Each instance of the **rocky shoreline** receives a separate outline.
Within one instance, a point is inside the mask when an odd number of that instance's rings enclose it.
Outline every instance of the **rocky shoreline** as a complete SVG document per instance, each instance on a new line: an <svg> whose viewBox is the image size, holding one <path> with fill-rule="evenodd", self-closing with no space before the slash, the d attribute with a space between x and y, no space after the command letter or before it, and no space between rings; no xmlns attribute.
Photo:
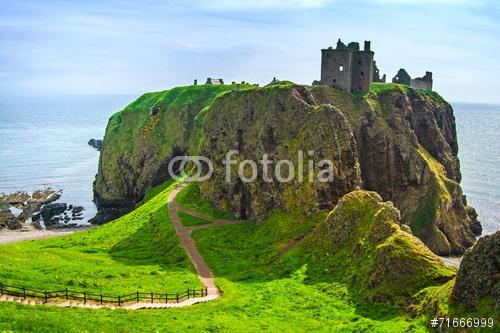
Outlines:
<svg viewBox="0 0 500 333"><path fill-rule="evenodd" d="M49 187L34 191L31 195L23 191L8 194L0 193L0 230L4 229L11 230L21 230L26 227L29 226L39 230L46 229L61 229L79 227L78 221L83 219L84 206L75 206L70 204L57 202L60 198L62 194L62 190L57 191Z"/></svg>

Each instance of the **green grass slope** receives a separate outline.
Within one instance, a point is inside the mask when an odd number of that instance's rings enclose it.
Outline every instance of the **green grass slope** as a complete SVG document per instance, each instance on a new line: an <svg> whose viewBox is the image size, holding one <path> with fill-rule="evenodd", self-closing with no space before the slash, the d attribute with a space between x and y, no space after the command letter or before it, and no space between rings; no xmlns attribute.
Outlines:
<svg viewBox="0 0 500 333"><path fill-rule="evenodd" d="M190 183L176 196L176 201L184 207L192 211L200 213L212 218L233 220L237 219L233 215L227 212L222 211L218 209L213 205L203 200L199 187L196 183Z"/></svg>
<svg viewBox="0 0 500 333"><path fill-rule="evenodd" d="M176 212L179 217L182 225L186 227L199 226L201 225L210 224L211 222L205 220L191 215L183 212Z"/></svg>
<svg viewBox="0 0 500 333"><path fill-rule="evenodd" d="M288 214L277 212L268 217L274 222L257 225L251 223L223 226L194 232L193 236L199 249L216 276L216 282L224 293L220 300L180 309L136 311L114 310L65 309L7 303L0 303L0 331L47 332L154 332L160 331L177 332L311 332L426 332L426 324L419 319L411 317L390 306L363 306L356 302L346 284L330 279L319 281L311 276L315 271L293 254L296 242L324 220L324 215L305 217L300 214ZM197 207L200 212L220 216L226 215L197 198L195 185L191 185L179 195L184 205ZM166 193L163 192L137 210L157 200L164 202ZM286 227L290 223L293 228Z"/></svg>
<svg viewBox="0 0 500 333"><path fill-rule="evenodd" d="M190 261L179 243L173 227L169 222L166 204L171 187L168 187L134 211L106 225L76 234L44 240L24 242L0 246L0 282L43 290L59 290L67 287L73 290L83 290L114 295L138 291L173 292L201 286Z"/></svg>
<svg viewBox="0 0 500 333"><path fill-rule="evenodd" d="M359 298L370 303L407 304L412 302L412 297L425 287L441 285L454 277L455 272L444 265L441 260L428 249L420 240L400 229L400 212L389 202L383 202L376 192L356 191L344 196L324 222L320 223L310 235L306 238L295 255L302 257L304 261L310 263L317 279L333 278L346 283Z"/></svg>

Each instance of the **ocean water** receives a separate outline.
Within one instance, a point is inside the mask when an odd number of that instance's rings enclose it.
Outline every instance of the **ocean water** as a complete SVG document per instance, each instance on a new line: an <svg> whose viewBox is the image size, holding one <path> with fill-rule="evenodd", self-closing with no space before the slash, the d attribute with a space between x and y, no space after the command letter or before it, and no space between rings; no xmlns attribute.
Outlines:
<svg viewBox="0 0 500 333"><path fill-rule="evenodd" d="M482 222L483 234L490 234L500 230L500 105L463 103L452 103L455 114L459 145L459 155L461 166L462 179L461 183L469 205L475 208L478 214L478 219Z"/></svg>
<svg viewBox="0 0 500 333"><path fill-rule="evenodd" d="M120 110L135 98L134 96L111 96L65 95L67 96L37 97L17 97L9 96L0 98L0 192L8 193L18 191L31 192L44 186L49 186L57 190L62 189L64 193L59 201L85 207L83 223L96 214L96 208L92 201L92 186L97 170L99 152L87 144L90 138L102 139L108 118L115 112Z"/></svg>
<svg viewBox="0 0 500 333"><path fill-rule="evenodd" d="M85 206L85 220L94 216L96 208L92 202L92 185L97 169L99 152L86 144L90 138L102 138L108 118L115 112L117 112L138 96L98 96L81 95L75 96L40 97L0 97L0 192L32 191L44 186L50 186L56 189L63 189L63 195L59 202ZM464 104L454 103L454 107L460 148L459 155L462 173L462 186L470 205L476 208L484 229L484 234L490 234L500 229L500 105L472 104Z"/></svg>

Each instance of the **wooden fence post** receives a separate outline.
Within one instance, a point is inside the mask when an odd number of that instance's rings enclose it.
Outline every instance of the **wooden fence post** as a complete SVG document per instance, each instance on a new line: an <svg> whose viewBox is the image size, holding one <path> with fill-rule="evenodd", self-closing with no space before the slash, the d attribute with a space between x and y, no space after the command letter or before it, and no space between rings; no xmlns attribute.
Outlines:
<svg viewBox="0 0 500 333"><path fill-rule="evenodd" d="M139 303L140 302L139 291L137 291L137 294L136 297L137 295L136 300L137 298L137 303Z"/></svg>
<svg viewBox="0 0 500 333"><path fill-rule="evenodd" d="M68 288L65 288L65 299L68 300L69 298L68 292Z"/></svg>
<svg viewBox="0 0 500 333"><path fill-rule="evenodd" d="M165 299L165 303L168 303L168 293L166 293Z"/></svg>
<svg viewBox="0 0 500 333"><path fill-rule="evenodd" d="M151 303L154 303L153 292L151 292Z"/></svg>
<svg viewBox="0 0 500 333"><path fill-rule="evenodd" d="M0 294L3 295L3 283L0 283Z"/></svg>
<svg viewBox="0 0 500 333"><path fill-rule="evenodd" d="M188 287L187 292L188 300L190 297L190 290Z"/></svg>
<svg viewBox="0 0 500 333"><path fill-rule="evenodd" d="M100 294L100 304L103 305L103 296L104 295Z"/></svg>
<svg viewBox="0 0 500 333"><path fill-rule="evenodd" d="M23 298L26 299L26 290L24 286L23 287Z"/></svg>
<svg viewBox="0 0 500 333"><path fill-rule="evenodd" d="M84 292L84 304L86 304L87 298L87 294L85 290Z"/></svg>
<svg viewBox="0 0 500 333"><path fill-rule="evenodd" d="M49 302L48 301L48 294L46 290L44 291L44 295L45 303Z"/></svg>
<svg viewBox="0 0 500 333"><path fill-rule="evenodd" d="M179 292L177 292L176 297L176 303L179 303Z"/></svg>
<svg viewBox="0 0 500 333"><path fill-rule="evenodd" d="M121 307L121 296L118 296L118 306Z"/></svg>

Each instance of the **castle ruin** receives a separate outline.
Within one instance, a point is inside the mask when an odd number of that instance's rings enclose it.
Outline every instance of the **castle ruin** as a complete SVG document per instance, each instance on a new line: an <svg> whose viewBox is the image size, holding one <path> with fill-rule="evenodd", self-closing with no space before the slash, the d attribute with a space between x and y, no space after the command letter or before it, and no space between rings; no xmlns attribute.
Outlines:
<svg viewBox="0 0 500 333"><path fill-rule="evenodd" d="M432 90L433 81L432 76L432 72L426 71L426 74L422 77L418 77L414 79L412 79L410 85L411 87L423 89L428 90Z"/></svg>
<svg viewBox="0 0 500 333"><path fill-rule="evenodd" d="M313 82L313 84L327 85L341 90L353 93L365 93L369 91L372 82L386 83L386 75L380 76L380 72L374 60L374 53L370 48L370 41L364 41L364 50L360 50L359 43L355 42L351 42L346 45L339 39L335 49L331 47L321 50L322 54L321 63L321 76L320 81ZM432 90L432 73L427 71L424 77L412 79L404 69L400 69L396 75L392 80L393 83L405 84L411 87L429 90Z"/></svg>
<svg viewBox="0 0 500 333"><path fill-rule="evenodd" d="M406 71L405 69L401 68L396 75L392 80L393 83L405 84L411 87L416 88L428 90L432 90L433 81L432 76L432 72L427 71L423 77L419 77L412 79L410 75Z"/></svg>
<svg viewBox="0 0 500 333"><path fill-rule="evenodd" d="M353 92L365 92L369 91L373 76L374 67L373 64L374 52L370 50L370 41L364 41L364 50L360 50L358 42L351 42L346 46L339 38L336 48L329 47L328 49L322 49L321 72L320 84L331 86L344 91Z"/></svg>

